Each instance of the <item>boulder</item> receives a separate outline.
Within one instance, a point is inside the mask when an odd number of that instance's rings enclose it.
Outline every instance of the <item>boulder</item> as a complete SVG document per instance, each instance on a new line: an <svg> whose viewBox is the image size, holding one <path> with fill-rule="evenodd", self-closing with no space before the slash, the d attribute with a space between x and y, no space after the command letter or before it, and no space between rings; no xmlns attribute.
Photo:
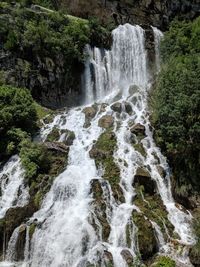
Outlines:
<svg viewBox="0 0 200 267"><path fill-rule="evenodd" d="M135 125L131 127L130 131L132 131L130 132L136 135L136 136L141 135L145 136L145 126L139 123L135 124Z"/></svg>
<svg viewBox="0 0 200 267"><path fill-rule="evenodd" d="M55 126L54 126L52 130L48 135L46 139L47 142L54 142L58 141L60 136L60 132L58 128Z"/></svg>
<svg viewBox="0 0 200 267"><path fill-rule="evenodd" d="M133 263L133 257L129 250L125 249L124 248L121 252L122 257L124 258L128 265Z"/></svg>
<svg viewBox="0 0 200 267"><path fill-rule="evenodd" d="M92 105L94 106L84 108L82 112L85 114L85 122L84 127L86 128L90 126L90 123L91 121L95 116L97 112L97 105Z"/></svg>
<svg viewBox="0 0 200 267"><path fill-rule="evenodd" d="M137 235L138 239L138 242L139 250L142 260L146 261L153 257L158 251L157 242L155 235L154 230L150 221L146 219L145 218L141 213L135 212L133 214L133 220L136 225L138 229Z"/></svg>
<svg viewBox="0 0 200 267"><path fill-rule="evenodd" d="M164 178L166 175L166 173L163 167L159 165L157 167L158 172L160 175L160 176Z"/></svg>
<svg viewBox="0 0 200 267"><path fill-rule="evenodd" d="M136 185L143 186L144 188L145 193L150 194L148 195L153 195L155 194L157 190L157 186L155 181L153 180L152 179L149 172L143 167L138 167L138 168L135 175L133 184L134 188Z"/></svg>
<svg viewBox="0 0 200 267"><path fill-rule="evenodd" d="M44 144L47 148L48 150L64 153L68 153L69 148L64 143L60 142L45 142Z"/></svg>
<svg viewBox="0 0 200 267"><path fill-rule="evenodd" d="M61 130L61 139L60 139L65 145L70 146L72 145L75 138L75 136L74 132L67 129L65 130Z"/></svg>
<svg viewBox="0 0 200 267"><path fill-rule="evenodd" d="M93 105L94 106L84 108L82 112L85 114L85 118L90 120L95 117L97 110L95 106Z"/></svg>
<svg viewBox="0 0 200 267"><path fill-rule="evenodd" d="M131 104L130 104L127 102L125 102L124 106L125 104L125 110L130 116L133 112L132 108Z"/></svg>
<svg viewBox="0 0 200 267"><path fill-rule="evenodd" d="M111 106L111 109L116 112L121 113L122 111L122 107L121 103L117 102L115 103Z"/></svg>
<svg viewBox="0 0 200 267"><path fill-rule="evenodd" d="M98 123L99 127L101 127L107 129L113 126L114 120L112 116L110 115L104 115L104 116L100 118Z"/></svg>
<svg viewBox="0 0 200 267"><path fill-rule="evenodd" d="M139 91L139 87L136 85L131 85L129 88L129 94L132 95L138 92Z"/></svg>

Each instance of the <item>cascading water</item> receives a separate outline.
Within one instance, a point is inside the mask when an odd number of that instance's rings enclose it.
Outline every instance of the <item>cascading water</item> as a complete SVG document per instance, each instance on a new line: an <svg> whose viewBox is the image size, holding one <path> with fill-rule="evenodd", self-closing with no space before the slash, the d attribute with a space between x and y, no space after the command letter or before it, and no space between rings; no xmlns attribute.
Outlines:
<svg viewBox="0 0 200 267"><path fill-rule="evenodd" d="M190 224L191 216L177 208L172 197L169 172L166 160L154 143L149 121L147 103L148 90L150 86L147 68L147 58L145 46L144 30L140 27L127 24L117 28L113 32L113 45L111 51L95 48L87 47L86 50L89 55L86 65L84 78L86 97L85 102L94 104L94 100L98 101L95 115L91 119L90 124L86 129L85 124L84 107L76 108L57 116L52 123L42 130L41 137L43 141L54 126L62 130L67 129L75 133L75 139L69 150L68 166L55 180L49 192L46 196L39 211L29 220L29 224L38 222L30 244L27 236L25 259L24 266L39 267L71 267L106 266L105 252L111 255L114 267L125 267L129 266L124 253L130 258L137 259L138 249L137 234L138 230L132 219L134 213L142 214L141 208L134 203L134 198L138 193L133 186L135 176L139 167L145 168L157 186L157 190L167 210L169 219L179 237L178 243L182 243L186 246L193 244L194 238L191 232ZM103 179L104 168L97 168L89 153L94 144L104 130L99 125L99 119L106 115L112 116L114 122L113 131L116 137L117 147L113 155L114 162L119 167L119 187L122 191L123 201L116 200L110 182ZM103 239L103 227L97 213L94 207L91 191L91 184L94 180L99 182L105 207L105 216L110 228L108 239ZM153 220L149 220L157 237L158 245L164 253L171 253L160 227ZM131 133L132 126L139 125L146 135L142 139ZM159 38L155 39L156 58L158 58ZM133 138L136 145L142 145L144 153L131 144ZM187 257L181 257L182 262L190 266ZM120 111L114 111L113 105L117 104ZM164 176L159 173L160 167L166 172ZM101 102L108 104L102 108ZM143 201L148 203L143 195Z"/></svg>
<svg viewBox="0 0 200 267"><path fill-rule="evenodd" d="M27 204L29 196L28 189L29 188L25 188L24 183L23 185L24 172L21 166L19 157L18 156L14 156L10 158L10 159L3 167L3 168L0 172L0 185L1 189L0 204L0 218L3 218L6 212L9 208L19 206L23 206Z"/></svg>

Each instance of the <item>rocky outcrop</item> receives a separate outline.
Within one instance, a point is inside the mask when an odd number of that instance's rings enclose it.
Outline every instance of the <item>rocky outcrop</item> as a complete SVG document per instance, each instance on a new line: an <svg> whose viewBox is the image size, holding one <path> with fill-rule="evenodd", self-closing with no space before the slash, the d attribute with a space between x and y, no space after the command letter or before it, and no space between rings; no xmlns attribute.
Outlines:
<svg viewBox="0 0 200 267"><path fill-rule="evenodd" d="M4 83L10 84L14 86L21 87L25 87L30 89L34 98L44 106L52 108L60 108L60 107L77 105L77 103L80 103L81 95L81 75L83 70L83 66L77 62L76 67L72 71L70 75L74 78L70 85L68 75L66 72L66 59L61 55L52 55L52 58L36 56L32 57L24 52L21 56L20 53L5 53L4 51L0 51L0 60L1 78Z"/></svg>
<svg viewBox="0 0 200 267"><path fill-rule="evenodd" d="M190 1L188 0L134 0L130 1L124 0L78 0L79 1L61 0L61 6L66 7L68 11L74 15L80 16L86 18L90 17L92 15L98 17L105 22L112 22L112 21L116 24L122 24L126 23L152 25L161 29L162 30L166 30L171 22L175 16L178 16L185 19L193 19L199 15L200 15L200 9L199 0Z"/></svg>
<svg viewBox="0 0 200 267"><path fill-rule="evenodd" d="M110 115L105 115L99 119L98 125L103 128L107 129L113 126L114 120L112 116Z"/></svg>
<svg viewBox="0 0 200 267"><path fill-rule="evenodd" d="M139 167L136 172L136 174L134 178L133 186L135 187L136 185L143 186L144 188L145 193L149 194L150 195L154 195L156 192L157 186L155 181L153 180L152 179L149 172L144 168Z"/></svg>
<svg viewBox="0 0 200 267"><path fill-rule="evenodd" d="M154 230L151 223L141 214L139 213L135 213L137 214L133 214L133 220L134 222L138 228L137 236L138 238L138 244L140 253L142 260L147 260L153 256L158 250L157 243L155 235Z"/></svg>

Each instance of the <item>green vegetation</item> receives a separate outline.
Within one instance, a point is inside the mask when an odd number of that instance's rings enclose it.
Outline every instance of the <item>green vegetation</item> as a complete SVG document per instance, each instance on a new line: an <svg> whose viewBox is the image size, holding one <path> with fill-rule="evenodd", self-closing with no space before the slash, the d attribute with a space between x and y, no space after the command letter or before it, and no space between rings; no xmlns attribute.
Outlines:
<svg viewBox="0 0 200 267"><path fill-rule="evenodd" d="M192 189L200 190L200 167L200 144L199 140L200 132L200 79L200 48L199 44L200 34L200 17L193 22L174 22L170 28L169 32L165 36L162 46L163 64L161 72L158 79L157 85L153 93L153 122L155 129L155 136L158 144L169 158L174 173L175 187L175 191L177 195L187 197L190 193Z"/></svg>
<svg viewBox="0 0 200 267"><path fill-rule="evenodd" d="M0 84L4 83L22 87L24 86L32 90L32 94L35 98L40 100L42 90L46 87L60 88L65 91L73 89L77 90L79 83L78 73L80 74L83 69L83 63L85 59L84 49L85 45L89 43L93 45L105 46L110 44L110 31L100 26L100 23L94 18L87 20L68 15L61 11L49 10L48 8L31 6L31 3L38 3L51 8L50 0L38 1L30 1L20 1L16 4L9 3L10 1L0 3L0 33L1 49L5 55L12 55L16 62L12 66L13 70L12 73L5 63L0 73Z"/></svg>
<svg viewBox="0 0 200 267"><path fill-rule="evenodd" d="M190 259L192 263L194 266L198 266L200 263L200 215L198 212L196 215L195 213L193 224L194 230L194 234L195 234L197 239L196 242L195 246L192 247L190 251Z"/></svg>
<svg viewBox="0 0 200 267"><path fill-rule="evenodd" d="M116 137L114 133L113 131L112 133L112 128L108 128L105 132L102 133L90 152L90 157L95 159L96 164L98 168L104 168L104 172L103 179L108 180L112 188L114 195L114 196L118 201L122 202L124 201L123 194L119 185L120 177L120 172L119 168L115 162L113 156L113 154L116 148Z"/></svg>
<svg viewBox="0 0 200 267"><path fill-rule="evenodd" d="M12 86L0 86L0 147L0 157L2 160L4 156L6 157L11 155L19 151L19 144L23 139L27 139L33 134L34 134L37 129L36 125L37 119L36 111L35 109L34 102L30 93L27 89L11 87Z"/></svg>
<svg viewBox="0 0 200 267"><path fill-rule="evenodd" d="M175 267L176 265L175 261L169 258L170 257L163 256L159 256L155 263L150 267Z"/></svg>

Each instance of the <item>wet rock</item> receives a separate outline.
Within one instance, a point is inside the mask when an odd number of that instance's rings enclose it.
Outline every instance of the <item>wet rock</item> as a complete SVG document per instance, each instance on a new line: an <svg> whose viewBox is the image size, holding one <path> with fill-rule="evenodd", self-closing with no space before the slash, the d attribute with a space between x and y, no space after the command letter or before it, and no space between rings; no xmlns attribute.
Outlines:
<svg viewBox="0 0 200 267"><path fill-rule="evenodd" d="M132 128L131 126L131 130L130 128L131 133L135 134L136 136L141 135L145 136L145 126L139 123L135 124Z"/></svg>
<svg viewBox="0 0 200 267"><path fill-rule="evenodd" d="M112 116L110 115L106 115L100 118L98 123L99 127L101 127L107 129L113 126L114 120Z"/></svg>
<svg viewBox="0 0 200 267"><path fill-rule="evenodd" d="M141 142L133 144L134 149L138 152L144 157L146 157L147 154L142 143ZM135 140L131 135L131 141L134 142Z"/></svg>
<svg viewBox="0 0 200 267"><path fill-rule="evenodd" d="M164 178L166 175L166 173L163 167L159 165L157 167L158 173L159 171L160 176Z"/></svg>
<svg viewBox="0 0 200 267"><path fill-rule="evenodd" d="M97 218L102 227L102 239L106 242L108 238L110 233L110 226L107 220L106 211L106 204L103 198L103 191L101 187L101 185L98 179L93 179L91 182L91 192L93 196L93 203L95 215ZM98 232L97 227L98 229L98 227L95 222L95 220L93 220L92 223L93 226L96 231Z"/></svg>
<svg viewBox="0 0 200 267"><path fill-rule="evenodd" d="M113 257L111 253L106 250L105 250L103 254L103 257L106 263L106 266L113 266Z"/></svg>
<svg viewBox="0 0 200 267"><path fill-rule="evenodd" d="M65 130L61 130L61 143L62 141L65 145L70 146L72 145L75 138L75 136L74 132L67 129Z"/></svg>
<svg viewBox="0 0 200 267"><path fill-rule="evenodd" d="M95 116L97 112L97 105L92 105L94 106L84 108L82 112L85 114L85 122L84 127L87 128L91 125L90 124L91 121Z"/></svg>
<svg viewBox="0 0 200 267"><path fill-rule="evenodd" d="M138 229L137 235L138 239L138 243L139 249L141 256L142 260L148 260L158 252L157 241L155 235L154 230L150 221L146 220L142 214L135 212L133 214L133 220L136 225Z"/></svg>
<svg viewBox="0 0 200 267"><path fill-rule="evenodd" d="M133 112L132 108L131 104L130 104L127 102L125 102L124 106L125 104L125 110L130 116Z"/></svg>
<svg viewBox="0 0 200 267"><path fill-rule="evenodd" d="M58 128L55 126L54 126L52 130L48 135L46 139L47 142L54 142L58 141L59 137L60 137L60 133Z"/></svg>
<svg viewBox="0 0 200 267"><path fill-rule="evenodd" d="M53 151L64 153L68 153L69 150L68 145L67 147L64 143L58 142L45 142L44 144L47 148L48 150Z"/></svg>
<svg viewBox="0 0 200 267"><path fill-rule="evenodd" d="M133 186L135 187L137 185L143 186L144 188L145 193L149 194L150 195L154 195L156 192L157 186L155 181L153 180L152 179L149 172L144 168L143 167L139 167L136 172L134 179Z"/></svg>
<svg viewBox="0 0 200 267"><path fill-rule="evenodd" d="M133 257L129 250L125 249L124 248L121 252L122 257L124 258L128 265L129 264L133 263Z"/></svg>
<svg viewBox="0 0 200 267"><path fill-rule="evenodd" d="M129 94L132 95L138 92L139 91L139 87L136 85L131 85L129 88Z"/></svg>
<svg viewBox="0 0 200 267"><path fill-rule="evenodd" d="M86 119L89 119L90 120L94 118L96 114L97 110L95 106L93 105L94 106L84 108L82 112L85 114Z"/></svg>
<svg viewBox="0 0 200 267"><path fill-rule="evenodd" d="M121 103L117 102L118 103L114 103L111 107L112 110L116 112L121 113L122 111L122 107Z"/></svg>
<svg viewBox="0 0 200 267"><path fill-rule="evenodd" d="M99 113L105 112L106 111L106 107L109 106L105 103L104 103L102 104L101 104L100 108Z"/></svg>

